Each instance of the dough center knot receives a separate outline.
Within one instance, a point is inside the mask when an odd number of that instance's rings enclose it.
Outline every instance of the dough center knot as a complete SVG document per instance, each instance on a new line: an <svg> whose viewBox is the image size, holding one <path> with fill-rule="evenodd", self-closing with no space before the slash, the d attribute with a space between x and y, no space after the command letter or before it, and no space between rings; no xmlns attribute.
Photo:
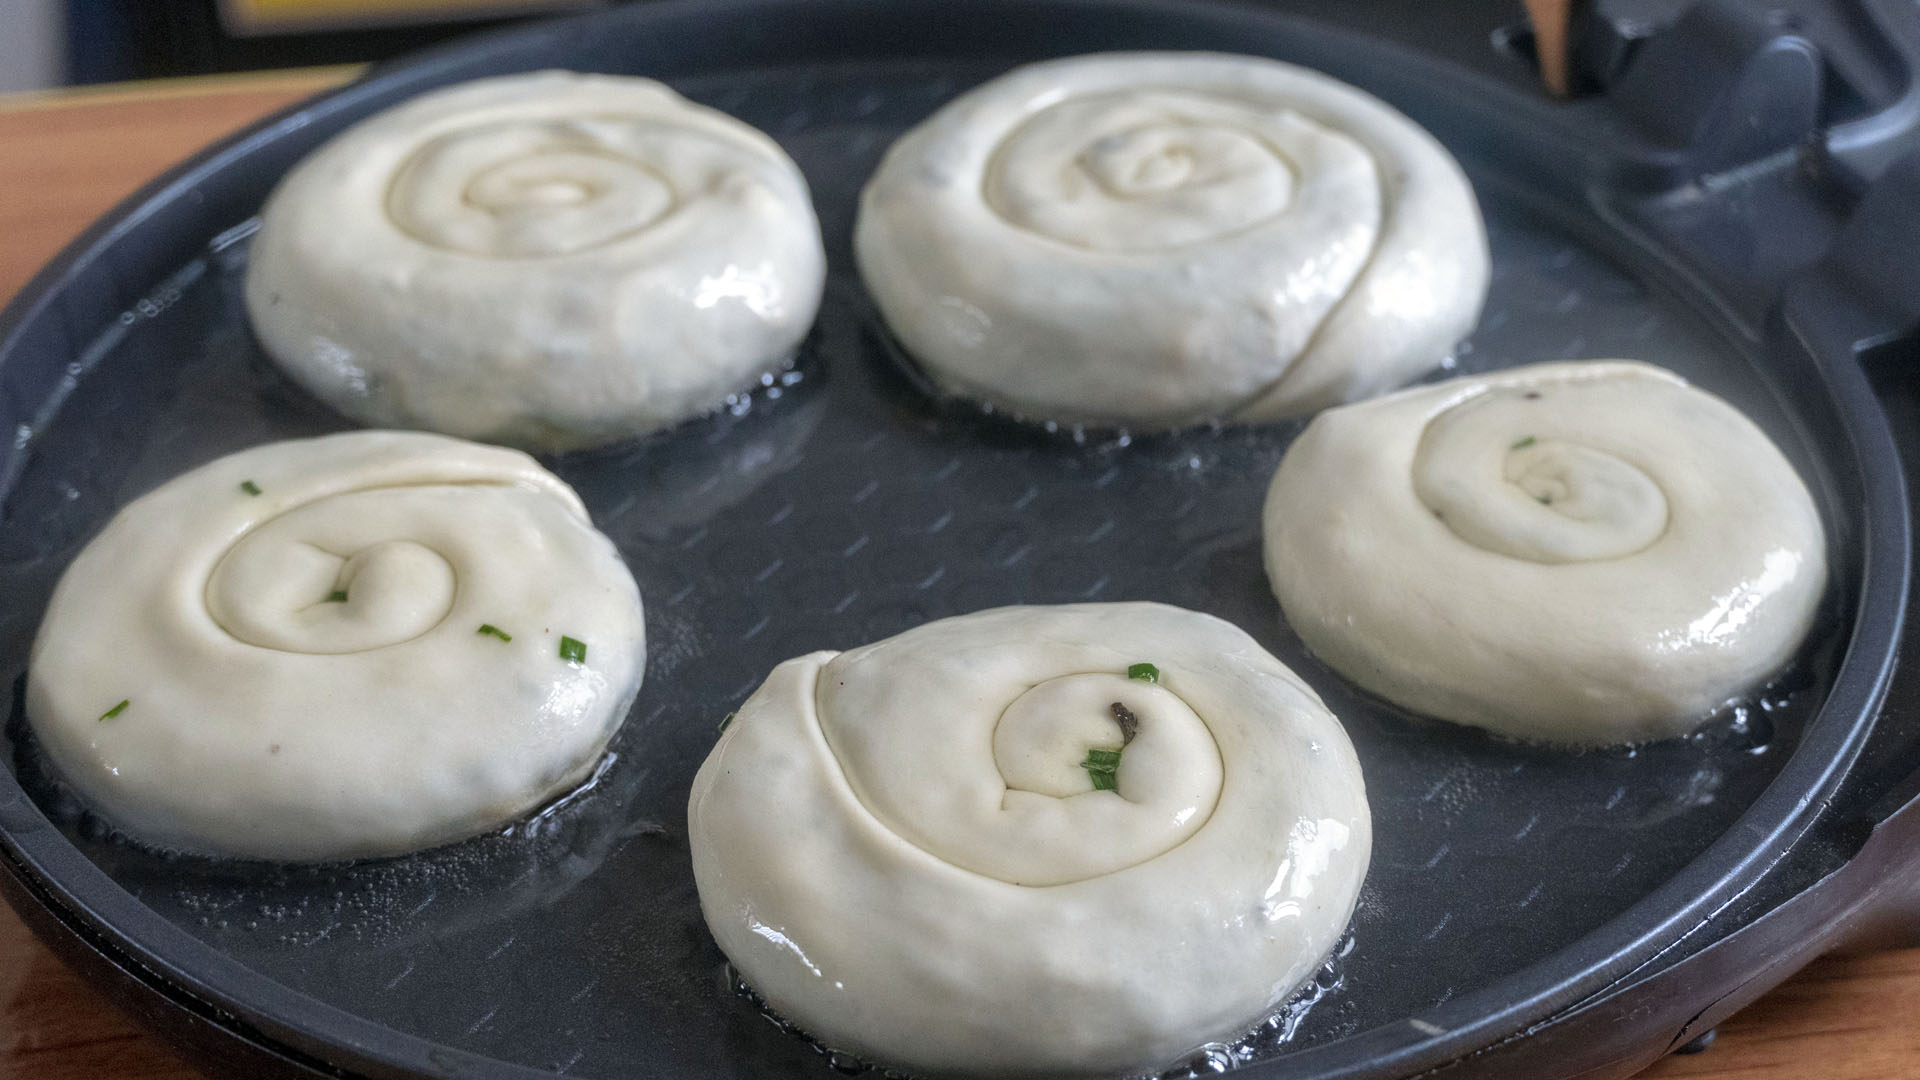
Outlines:
<svg viewBox="0 0 1920 1080"><path fill-rule="evenodd" d="M389 215L397 226L420 241L442 249L489 258L552 257L578 254L628 238L655 225L675 210L679 197L674 185L649 157L663 152L664 135L639 118L608 117L566 122L525 120L484 124L446 134L422 144L397 170L387 198Z"/></svg>
<svg viewBox="0 0 1920 1080"><path fill-rule="evenodd" d="M1626 557L1649 547L1665 533L1669 519L1668 497L1644 460L1630 426L1606 420L1607 412L1582 405L1592 387L1576 383L1534 389L1493 391L1456 404L1433 418L1423 433L1413 463L1414 485L1421 500L1458 538L1487 551L1539 563L1560 564Z"/></svg>

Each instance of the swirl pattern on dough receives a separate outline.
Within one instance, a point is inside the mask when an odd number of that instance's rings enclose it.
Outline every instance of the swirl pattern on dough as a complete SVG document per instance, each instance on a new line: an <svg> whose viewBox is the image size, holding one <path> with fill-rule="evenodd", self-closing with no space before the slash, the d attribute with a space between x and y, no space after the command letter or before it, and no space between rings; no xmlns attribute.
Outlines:
<svg viewBox="0 0 1920 1080"><path fill-rule="evenodd" d="M1255 57L1142 52L1081 57L1026 66L963 95L897 142L864 192L854 242L863 277L895 334L943 388L1040 419L1171 428L1211 419L1262 420L1295 415L1378 392L1439 363L1476 320L1490 274L1485 236L1471 188L1447 151L1407 118L1351 86L1309 70Z"/></svg>
<svg viewBox="0 0 1920 1080"><path fill-rule="evenodd" d="M640 599L630 574L568 486L520 453L421 433L361 432L263 446L225 457L173 480L125 507L76 559L57 587L32 653L27 716L60 775L116 826L153 845L207 854L314 861L401 853L463 838L520 815L582 780L604 749L640 686L644 646ZM585 646L578 663L561 655L563 635Z"/></svg>
<svg viewBox="0 0 1920 1080"><path fill-rule="evenodd" d="M1761 430L1733 407L1662 369L1621 360L1543 364L1436 384L1325 413L1291 446L1272 483L1264 515L1267 571L1287 618L1310 648L1348 678L1416 712L1533 740L1577 744L1627 743L1681 734L1786 663L1810 629L1826 580L1825 538L1812 498L1791 465Z"/></svg>
<svg viewBox="0 0 1920 1080"><path fill-rule="evenodd" d="M514 258L574 255L626 239L656 223L673 210L680 197L672 180L651 164L695 149L710 158L704 169L724 171L731 148L696 129L648 122L633 116L579 116L553 120L508 121L454 131L423 144L400 166L388 194L386 211L399 228L434 246L486 257Z"/></svg>
<svg viewBox="0 0 1920 1080"><path fill-rule="evenodd" d="M703 911L716 939L748 982L780 1013L825 1043L884 1063L946 1075L1089 1075L1161 1067L1208 1040L1238 1035L1291 994L1339 940L1367 868L1371 835L1362 779L1346 734L1304 683L1237 628L1211 617L1153 603L997 609L939 621L846 653L816 653L781 664L741 709L696 777L689 804L690 840ZM1087 763L1103 752L1118 756L1110 789L1099 788ZM1159 682L1126 678L1130 664L1155 662Z"/></svg>
<svg viewBox="0 0 1920 1080"><path fill-rule="evenodd" d="M754 129L646 79L541 72L469 82L434 91L365 120L315 151L286 176L264 207L247 280L248 311L267 351L303 385L341 411L371 425L419 427L541 449L566 449L631 436L705 413L790 358L817 311L824 280L824 255L805 180L779 146Z"/></svg>

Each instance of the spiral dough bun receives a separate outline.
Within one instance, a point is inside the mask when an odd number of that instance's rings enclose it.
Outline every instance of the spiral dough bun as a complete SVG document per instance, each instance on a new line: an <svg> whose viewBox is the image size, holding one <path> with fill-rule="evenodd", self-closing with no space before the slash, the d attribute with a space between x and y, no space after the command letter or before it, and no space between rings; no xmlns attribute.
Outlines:
<svg viewBox="0 0 1920 1080"><path fill-rule="evenodd" d="M1439 363L1476 321L1490 275L1486 237L1472 190L1457 164L1430 135L1386 104L1329 76L1273 60L1214 54L1138 53L1085 56L1024 66L956 99L895 143L863 194L854 243L863 279L898 338L942 388L1043 420L1166 429L1218 418L1256 421L1296 415L1377 393Z"/></svg>
<svg viewBox="0 0 1920 1080"><path fill-rule="evenodd" d="M58 773L113 824L155 846L200 853L303 862L394 854L457 840L510 820L582 781L621 722L642 678L643 630L639 592L611 543L593 528L573 491L521 453L420 433L362 432L268 445L231 455L176 478L124 508L76 559L58 584L31 654L27 716Z"/></svg>
<svg viewBox="0 0 1920 1080"><path fill-rule="evenodd" d="M266 204L252 248L245 298L257 333L273 358L305 387L347 415L372 425L424 428L535 449L568 449L632 436L702 414L790 359L817 311L824 280L824 255L807 187L795 164L770 138L723 113L693 104L651 80L548 71L467 82L426 94L365 120L319 148L287 175Z"/></svg>
<svg viewBox="0 0 1920 1080"><path fill-rule="evenodd" d="M1344 731L1305 684L1239 629L1209 616L1151 603L997 609L939 621L846 653L819 652L780 664L739 712L695 778L689 805L690 843L704 915L723 951L776 1011L827 1045L891 1065L942 1075L1095 1075L1162 1067L1208 1040L1239 1035L1301 985L1343 933L1369 860L1371 825L1358 764ZM1098 748L1122 750L1112 790L1096 790L1084 763ZM1132 663L1157 664L1158 683L1126 677ZM1118 727L1116 702L1138 723L1130 743Z"/></svg>
<svg viewBox="0 0 1920 1080"><path fill-rule="evenodd" d="M1536 365L1441 383L1322 413L1292 445L1273 480L1264 514L1266 569L1287 618L1309 648L1353 681L1414 711L1526 739L1573 744L1626 743L1678 735L1785 664L1809 630L1827 578L1822 524L1806 487L1769 438L1734 407L1660 368L1621 360Z"/></svg>

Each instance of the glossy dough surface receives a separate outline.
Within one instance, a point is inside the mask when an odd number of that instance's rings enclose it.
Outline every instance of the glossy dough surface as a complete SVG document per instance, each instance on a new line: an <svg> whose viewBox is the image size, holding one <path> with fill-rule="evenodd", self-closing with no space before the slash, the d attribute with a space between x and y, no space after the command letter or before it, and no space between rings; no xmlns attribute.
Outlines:
<svg viewBox="0 0 1920 1080"><path fill-rule="evenodd" d="M572 489L520 453L427 434L358 432L246 449L178 477L125 507L77 557L56 588L30 658L28 719L61 776L112 823L147 843L186 851L280 860L323 860L401 853L459 839L512 819L583 780L623 718L644 673L640 594L612 544L593 527ZM584 664L560 657L562 634L585 643ZM479 633L485 623L512 637Z"/></svg>
<svg viewBox="0 0 1920 1080"><path fill-rule="evenodd" d="M807 187L797 167L770 138L720 112L690 103L651 80L550 71L472 81L425 94L361 122L313 152L284 178L265 206L251 252L245 300L267 352L301 384L342 412L370 425L423 428L537 449L566 449L630 436L703 414L788 360L814 318L824 281L824 255Z"/></svg>
<svg viewBox="0 0 1920 1080"><path fill-rule="evenodd" d="M741 709L696 777L689 804L690 840L703 911L716 939L746 980L782 1015L827 1045L887 1064L939 1075L1088 1075L1158 1068L1207 1041L1238 1036L1291 994L1333 948L1346 925L1369 861L1371 832L1361 773L1346 734L1308 687L1240 630L1209 616L1152 603L997 609L938 621L845 653L819 652L782 663ZM1082 763L1091 749L1124 746L1113 791L1096 790ZM1126 704L1140 724L1131 744L1120 739L1112 703ZM1131 663L1156 663L1159 683L1126 678Z"/></svg>
<svg viewBox="0 0 1920 1080"><path fill-rule="evenodd" d="M1490 276L1486 237L1472 189L1446 149L1411 120L1358 89L1311 70L1261 58L1198 53L1122 53L1078 57L1024 66L961 96L895 143L863 193L854 246L865 283L899 340L942 388L1040 419L1157 429L1218 418L1264 421L1378 393L1438 364L1476 321Z"/></svg>
<svg viewBox="0 0 1920 1080"><path fill-rule="evenodd" d="M1790 658L1811 626L1826 581L1825 536L1812 498L1791 465L1763 432L1735 408L1662 369L1623 360L1543 364L1450 381L1322 413L1290 448L1274 479L1263 514L1267 571L1287 619L1313 651L1351 680L1414 711L1527 739L1583 744L1624 743L1684 734L1725 701L1766 678Z"/></svg>

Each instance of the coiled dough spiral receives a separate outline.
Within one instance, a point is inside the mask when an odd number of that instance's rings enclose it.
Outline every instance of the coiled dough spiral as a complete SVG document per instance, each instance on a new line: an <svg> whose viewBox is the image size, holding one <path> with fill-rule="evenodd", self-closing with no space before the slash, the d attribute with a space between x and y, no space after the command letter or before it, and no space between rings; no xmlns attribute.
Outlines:
<svg viewBox="0 0 1920 1080"><path fill-rule="evenodd" d="M1348 678L1414 711L1527 739L1576 744L1625 743L1679 735L1787 662L1811 627L1826 581L1825 539L1817 509L1793 467L1760 429L1733 407L1663 369L1622 360L1542 364L1445 382L1322 413L1291 446L1272 483L1264 512L1266 567L1287 619L1310 648Z"/></svg>
<svg viewBox="0 0 1920 1080"><path fill-rule="evenodd" d="M725 114L690 103L652 80L549 71L473 81L430 92L361 122L315 151L285 177L263 210L246 283L247 308L263 345L296 380L341 412L372 425L422 428L536 449L568 449L635 435L705 413L790 358L816 314L824 281L824 254L806 183L794 163L770 138Z"/></svg>
<svg viewBox="0 0 1920 1080"><path fill-rule="evenodd" d="M1213 617L1152 603L998 609L942 620L846 653L819 652L782 663L740 710L697 775L689 802L690 840L703 911L716 939L748 982L781 1014L828 1045L885 1063L940 1075L1094 1075L1161 1067L1208 1040L1238 1035L1293 992L1339 939L1370 859L1370 822L1360 770L1347 736L1311 690L1242 631ZM1096 790L1083 762L1097 748L1121 750L1114 790ZM1125 743L1113 704L1134 715L1138 735ZM1132 663L1156 664L1158 683L1126 677Z"/></svg>
<svg viewBox="0 0 1920 1080"><path fill-rule="evenodd" d="M27 717L60 776L117 827L153 845L205 854L312 861L401 853L463 838L515 817L581 781L622 721L641 681L644 646L640 597L631 575L568 486L520 453L422 433L360 432L266 445L227 456L170 481L125 507L78 556L58 584L31 653ZM562 636L583 644L585 656L563 657Z"/></svg>
<svg viewBox="0 0 1920 1080"><path fill-rule="evenodd" d="M1130 53L1083 56L1022 67L956 99L895 143L864 192L854 240L863 280L898 338L942 388L1038 419L1164 429L1213 419L1264 420L1300 414L1379 392L1439 363L1476 322L1490 274L1486 239L1472 189L1446 149L1409 119L1360 90L1308 69L1261 58L1197 53Z"/></svg>

